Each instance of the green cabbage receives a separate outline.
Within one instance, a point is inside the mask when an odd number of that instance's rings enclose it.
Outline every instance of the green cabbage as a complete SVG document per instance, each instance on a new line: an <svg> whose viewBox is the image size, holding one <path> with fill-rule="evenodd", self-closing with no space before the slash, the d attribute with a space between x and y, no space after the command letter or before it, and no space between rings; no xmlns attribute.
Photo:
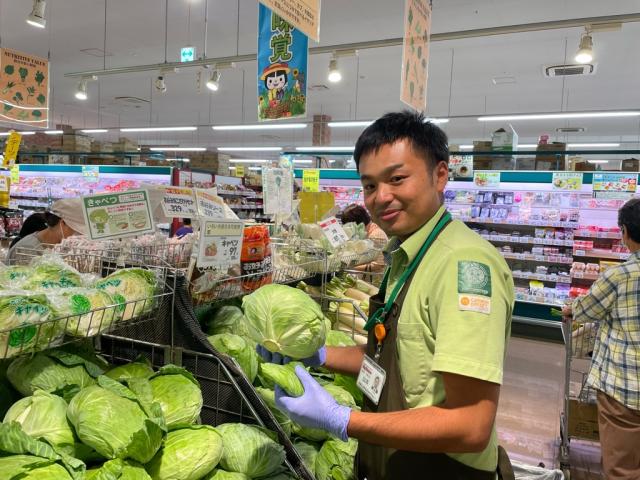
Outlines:
<svg viewBox="0 0 640 480"><path fill-rule="evenodd" d="M73 454L75 441L73 430L66 419L67 403L60 397L38 389L32 396L23 398L14 404L5 415L3 422L8 423L14 421L20 423L23 431L34 438L47 440L50 444L60 450Z"/></svg>
<svg viewBox="0 0 640 480"><path fill-rule="evenodd" d="M315 472L317 480L333 480L337 478L346 480L354 478L353 464L357 449L357 441L354 439L350 439L346 442L336 439L330 439L323 444L316 459L316 467Z"/></svg>
<svg viewBox="0 0 640 480"><path fill-rule="evenodd" d="M304 388L295 372L295 366L301 364L297 362L291 362L285 365L281 365L270 363L262 363L260 366L260 372L262 377L267 380L267 382L279 385L290 396L298 397L304 394Z"/></svg>
<svg viewBox="0 0 640 480"><path fill-rule="evenodd" d="M292 426L293 422L289 417L277 408L275 402L275 393L273 390L267 389L260 387L256 387L256 391L260 396L274 416L276 420L282 428L285 433L290 436L292 432Z"/></svg>
<svg viewBox="0 0 640 480"><path fill-rule="evenodd" d="M207 330L210 335L215 335L225 333L230 333L242 336L248 336L249 332L243 312L240 308L232 305L225 305L216 310L212 319L209 320Z"/></svg>
<svg viewBox="0 0 640 480"><path fill-rule="evenodd" d="M60 261L51 261L47 259L37 259L39 260L33 268L28 280L21 287L27 290L43 290L59 288L81 287L81 275L74 269Z"/></svg>
<svg viewBox="0 0 640 480"><path fill-rule="evenodd" d="M48 293L47 297L53 309L56 318L64 318L67 334L80 337L93 336L110 328L113 322L117 321L118 317L115 307L112 307L115 303L109 294L101 290L95 289L87 289L73 288L71 289L55 290Z"/></svg>
<svg viewBox="0 0 640 480"><path fill-rule="evenodd" d="M261 480L295 480L298 478L296 477L284 472L283 473L279 473L275 475L267 477L262 478Z"/></svg>
<svg viewBox="0 0 640 480"><path fill-rule="evenodd" d="M149 391L146 395L137 396L132 390L105 376L100 376L96 385L81 390L69 403L67 416L81 441L92 448L103 457L108 459L119 458L130 458L144 464L154 456L161 446L165 428L163 415L158 404L143 402L143 397L151 396Z"/></svg>
<svg viewBox="0 0 640 480"><path fill-rule="evenodd" d="M6 291L0 293L0 358L7 358L22 353L52 347L64 337L64 322L53 320L52 311L45 296L41 295Z"/></svg>
<svg viewBox="0 0 640 480"><path fill-rule="evenodd" d="M235 472L228 472L224 470L219 469L215 469L212 473L205 477L204 476L204 480L251 480L251 478L241 473Z"/></svg>
<svg viewBox="0 0 640 480"><path fill-rule="evenodd" d="M137 359L133 362L114 367L105 373L106 376L115 380L120 381L136 378L147 379L154 375L154 372L149 362L146 358L142 357Z"/></svg>
<svg viewBox="0 0 640 480"><path fill-rule="evenodd" d="M264 432L256 427L247 424L222 424L217 429L223 438L224 452L220 464L222 468L228 471L243 473L252 478L264 477L270 475L279 470L285 459L284 448L273 440Z"/></svg>
<svg viewBox="0 0 640 480"><path fill-rule="evenodd" d="M325 343L326 329L323 314L318 304L312 300L309 296L299 289L282 285L270 284L262 287L243 298L243 307L247 324L251 338L272 352L282 354L297 359L307 358L312 355Z"/></svg>
<svg viewBox="0 0 640 480"><path fill-rule="evenodd" d="M315 464L319 449L313 444L309 442L305 441L301 439L297 439L294 443L295 448L299 454L308 470L315 475Z"/></svg>
<svg viewBox="0 0 640 480"><path fill-rule="evenodd" d="M5 457L0 457L0 477L4 480L72 480L73 478L66 469L52 460L30 455L12 455Z"/></svg>
<svg viewBox="0 0 640 480"><path fill-rule="evenodd" d="M343 388L334 384L329 383L324 385L323 384L323 388L332 395L332 396L339 404L353 408L357 407L356 403L352 395L347 391Z"/></svg>
<svg viewBox="0 0 640 480"><path fill-rule="evenodd" d="M292 433L304 439L314 442L321 442L326 440L330 438L330 434L325 430L317 428L304 427L299 424L295 422L292 422Z"/></svg>
<svg viewBox="0 0 640 480"><path fill-rule="evenodd" d="M96 283L96 288L107 292L118 306L118 310L122 313L123 320L128 320L132 318L143 314L151 310L154 302L153 298L158 282L153 272L145 269L138 268L120 269Z"/></svg>
<svg viewBox="0 0 640 480"><path fill-rule="evenodd" d="M339 374L335 374L334 377L333 384L342 388L351 394L354 400L358 406L362 406L364 398L363 393L357 385L357 379L352 376L348 375Z"/></svg>
<svg viewBox="0 0 640 480"><path fill-rule="evenodd" d="M198 480L213 470L219 463L223 454L223 443L222 436L213 427L206 425L196 425L175 430L168 433L161 449L146 467L153 480Z"/></svg>
<svg viewBox="0 0 640 480"><path fill-rule="evenodd" d="M84 480L152 480L152 479L143 467L133 462L121 460L122 459L116 459L105 462L100 468L87 471L86 475Z"/></svg>
<svg viewBox="0 0 640 480"><path fill-rule="evenodd" d="M292 432L302 438L315 442L323 441L331 438L329 433L322 429L305 427L293 422L292 427ZM340 404L353 408L358 408L351 394L342 388L329 383L323 385L323 388Z"/></svg>
<svg viewBox="0 0 640 480"><path fill-rule="evenodd" d="M231 356L235 359L251 383L254 381L258 371L258 355L253 345L246 341L243 337L230 333L223 333L210 336L208 340L218 352Z"/></svg>
<svg viewBox="0 0 640 480"><path fill-rule="evenodd" d="M32 267L17 265L0 268L0 287L11 289L20 288L21 284L29 278L33 271Z"/></svg>
<svg viewBox="0 0 640 480"><path fill-rule="evenodd" d="M165 365L151 378L150 383L153 400L159 404L164 415L167 427L172 428L176 426L195 423L199 416L204 402L198 381L185 369L172 365Z"/></svg>
<svg viewBox="0 0 640 480"><path fill-rule="evenodd" d="M343 346L355 346L356 342L347 334L345 332L334 330L328 330L326 337L326 346L336 346L334 347Z"/></svg>

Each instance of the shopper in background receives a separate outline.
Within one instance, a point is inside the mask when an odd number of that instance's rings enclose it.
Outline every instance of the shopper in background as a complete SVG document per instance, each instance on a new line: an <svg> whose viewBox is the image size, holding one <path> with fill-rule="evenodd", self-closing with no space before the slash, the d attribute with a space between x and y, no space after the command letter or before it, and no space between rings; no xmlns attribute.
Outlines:
<svg viewBox="0 0 640 480"><path fill-rule="evenodd" d="M23 238L33 233L38 232L47 228L46 218L44 213L38 212L34 213L25 219L22 226L18 236L13 239L10 244L10 248Z"/></svg>
<svg viewBox="0 0 640 480"><path fill-rule="evenodd" d="M372 221L370 216L364 207L356 204L351 204L342 212L341 219L343 224L351 222L364 225L367 233L367 238L373 241L376 248L382 249L388 241L388 237L381 228ZM385 266L384 257L381 252L380 255L372 262L368 264L356 267L357 270L371 272L379 272L383 270Z"/></svg>
<svg viewBox="0 0 640 480"><path fill-rule="evenodd" d="M599 326L587 383L597 390L599 432L605 478L609 480L640 479L640 199L630 199L618 212L618 222L624 243L631 252L629 259L621 265L609 268L592 285L587 295L577 298L570 307L565 307L564 315L572 315L577 322L596 322Z"/></svg>
<svg viewBox="0 0 640 480"><path fill-rule="evenodd" d="M358 478L371 480L425 477L443 479L477 479L514 478L508 459L497 443L495 421L514 300L513 280L508 265L493 246L458 220L453 221L441 202L448 177L448 149L446 133L419 114L403 112L386 114L362 133L356 145L354 156L364 190L365 204L373 219L391 238L387 251L391 261L379 296L372 297L368 346L324 347L302 363L366 378L369 385L381 387L367 389L363 411L352 410L339 404L300 366L295 371L305 387L301 397L288 397L282 389L276 388L276 405L302 426L324 429L345 441L348 436L359 440L357 461ZM260 348L259 353L268 361L285 361ZM374 402L377 389L381 396Z"/></svg>
<svg viewBox="0 0 640 480"><path fill-rule="evenodd" d="M79 198L61 199L53 203L50 211L44 214L47 226L44 230L38 231L30 234L21 239L10 248L7 258L7 264L11 264L15 263L20 251L23 251L25 255L30 256L42 254L46 245L61 243L64 239L73 235L86 233L86 229L81 202Z"/></svg>
<svg viewBox="0 0 640 480"><path fill-rule="evenodd" d="M178 229L175 234L176 237L181 238L190 233L193 233L193 229L191 225L191 220L192 219L187 218L183 219L183 225L179 228Z"/></svg>

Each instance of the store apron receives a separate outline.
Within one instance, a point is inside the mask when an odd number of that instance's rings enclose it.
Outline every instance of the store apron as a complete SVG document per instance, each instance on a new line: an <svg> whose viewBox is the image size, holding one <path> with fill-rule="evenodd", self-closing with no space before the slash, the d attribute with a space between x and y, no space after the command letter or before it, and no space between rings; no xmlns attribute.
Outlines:
<svg viewBox="0 0 640 480"><path fill-rule="evenodd" d="M356 475L359 480L443 479L450 480L495 480L497 472L489 472L475 469L460 462L443 453L423 453L399 450L370 444L360 441L355 463ZM408 277L392 305L382 320L387 333L377 363L386 371L386 381L377 405L364 395L363 412L388 412L408 410L400 373L396 340L397 336L397 326L402 306L416 270L415 268ZM506 452L500 446L499 451L499 466L498 471L500 479L509 480L514 478ZM385 288L381 288L380 293L370 298L370 316L374 315L376 311L385 307ZM369 329L366 353L370 358L374 358L378 345L373 329ZM451 220L447 213L442 226L431 240L430 245ZM429 245L420 252L423 257Z"/></svg>

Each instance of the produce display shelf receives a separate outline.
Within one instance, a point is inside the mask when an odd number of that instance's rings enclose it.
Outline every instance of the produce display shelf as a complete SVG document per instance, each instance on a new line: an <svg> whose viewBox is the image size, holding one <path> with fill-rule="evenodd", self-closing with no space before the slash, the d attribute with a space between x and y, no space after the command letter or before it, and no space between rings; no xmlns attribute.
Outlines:
<svg viewBox="0 0 640 480"><path fill-rule="evenodd" d="M545 297L530 295L516 294L516 302L526 303L530 304L547 306L551 306L555 307L564 305L564 301L560 300L550 300L545 298Z"/></svg>
<svg viewBox="0 0 640 480"><path fill-rule="evenodd" d="M516 243L533 244L553 246L563 246L572 247L574 244L574 240L545 239L525 236L519 237L515 237L508 235L491 235L481 234L482 237L490 241L512 243Z"/></svg>
<svg viewBox="0 0 640 480"><path fill-rule="evenodd" d="M568 276L543 274L530 273L522 272L512 272L513 278L526 279L539 280L544 281L562 283L571 283L571 277Z"/></svg>
<svg viewBox="0 0 640 480"><path fill-rule="evenodd" d="M229 205L229 207L233 210L262 210L262 206L260 205Z"/></svg>
<svg viewBox="0 0 640 480"><path fill-rule="evenodd" d="M218 195L237 196L241 196L249 198L261 198L261 196L259 196L252 192L229 190L218 189L217 191Z"/></svg>
<svg viewBox="0 0 640 480"><path fill-rule="evenodd" d="M596 274L587 274L579 272L575 272L571 273L572 280L573 279L589 280L594 281L598 279L600 275Z"/></svg>
<svg viewBox="0 0 640 480"><path fill-rule="evenodd" d="M588 250L579 250L577 249L573 251L573 256L580 257L598 258L607 259L625 260L631 255L627 252L614 252L607 250L594 249Z"/></svg>
<svg viewBox="0 0 640 480"><path fill-rule="evenodd" d="M621 234L613 232L593 232L586 230L574 230L574 237L590 238L605 239L621 239Z"/></svg>
<svg viewBox="0 0 640 480"><path fill-rule="evenodd" d="M538 255L500 252L505 259L519 260L541 262L546 263L550 263L573 264L573 258L568 256Z"/></svg>
<svg viewBox="0 0 640 480"><path fill-rule="evenodd" d="M535 220L528 221L520 220L510 222L498 221L488 218L484 218L460 216L454 216L455 218L464 222L487 224L492 224L510 226L539 227L575 228L578 226L578 222L545 221Z"/></svg>

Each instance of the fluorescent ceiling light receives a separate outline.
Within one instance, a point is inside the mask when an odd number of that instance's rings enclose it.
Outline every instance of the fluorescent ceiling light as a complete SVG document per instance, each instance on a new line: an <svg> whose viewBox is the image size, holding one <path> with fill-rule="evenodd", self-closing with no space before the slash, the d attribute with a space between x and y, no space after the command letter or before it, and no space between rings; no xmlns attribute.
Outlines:
<svg viewBox="0 0 640 480"><path fill-rule="evenodd" d="M288 124L265 124L243 125L219 125L211 127L214 130L222 131L243 130L264 130L287 129L302 129L307 127L307 124L303 123L292 123Z"/></svg>
<svg viewBox="0 0 640 480"><path fill-rule="evenodd" d="M302 164L312 164L313 162L313 160L309 159L300 159L298 160L294 159L293 163Z"/></svg>
<svg viewBox="0 0 640 480"><path fill-rule="evenodd" d="M248 170L253 171L259 171L263 168L259 167L248 167Z"/></svg>
<svg viewBox="0 0 640 480"><path fill-rule="evenodd" d="M169 161L177 161L188 162L191 160L188 158L167 158L164 160Z"/></svg>
<svg viewBox="0 0 640 480"><path fill-rule="evenodd" d="M600 164L609 163L609 160L587 160L588 163L595 164Z"/></svg>
<svg viewBox="0 0 640 480"><path fill-rule="evenodd" d="M465 144L464 145L460 145L457 147L461 150L468 150L473 149L473 145L469 145Z"/></svg>
<svg viewBox="0 0 640 480"><path fill-rule="evenodd" d="M234 170L237 168L234 166L229 166L229 168L228 166L229 170Z"/></svg>
<svg viewBox="0 0 640 480"><path fill-rule="evenodd" d="M18 133L21 135L35 135L36 132L34 131L19 131L15 132ZM12 133L10 132L0 132L0 136L8 136Z"/></svg>
<svg viewBox="0 0 640 480"><path fill-rule="evenodd" d="M218 147L217 150L220 151L275 151L281 151L283 147Z"/></svg>
<svg viewBox="0 0 640 480"><path fill-rule="evenodd" d="M202 151L206 151L206 147L150 147L151 152L152 151Z"/></svg>
<svg viewBox="0 0 640 480"><path fill-rule="evenodd" d="M609 112L594 112L572 113L531 114L515 115L487 116L482 116L477 118L478 121L505 121L528 120L564 119L583 118L600 118L623 117L631 117L640 116L640 111L613 111Z"/></svg>
<svg viewBox="0 0 640 480"><path fill-rule="evenodd" d="M81 129L83 130L79 130L83 133L105 133L109 131L106 129Z"/></svg>
<svg viewBox="0 0 640 480"><path fill-rule="evenodd" d="M197 126L185 126L183 127L155 127L133 128L121 128L120 131L123 132L152 132L185 131L193 131L197 130Z"/></svg>
<svg viewBox="0 0 640 480"><path fill-rule="evenodd" d="M425 122L430 122L434 124L441 124L448 123L450 119L446 118L425 118Z"/></svg>
<svg viewBox="0 0 640 480"><path fill-rule="evenodd" d="M572 143L568 144L569 149L570 148L589 148L610 147L619 147L621 143Z"/></svg>
<svg viewBox="0 0 640 480"><path fill-rule="evenodd" d="M48 130L43 132L46 134L49 135L59 135L64 133L63 130Z"/></svg>
<svg viewBox="0 0 640 480"><path fill-rule="evenodd" d="M230 159L229 162L232 163L265 163L269 162L269 160L263 159Z"/></svg>
<svg viewBox="0 0 640 480"><path fill-rule="evenodd" d="M309 152L321 151L338 152L351 152L355 150L355 146L311 146L309 147L296 147L296 151Z"/></svg>
<svg viewBox="0 0 640 480"><path fill-rule="evenodd" d="M342 128L361 127L365 127L371 125L374 121L340 121L338 122L328 122L328 126L332 128Z"/></svg>

